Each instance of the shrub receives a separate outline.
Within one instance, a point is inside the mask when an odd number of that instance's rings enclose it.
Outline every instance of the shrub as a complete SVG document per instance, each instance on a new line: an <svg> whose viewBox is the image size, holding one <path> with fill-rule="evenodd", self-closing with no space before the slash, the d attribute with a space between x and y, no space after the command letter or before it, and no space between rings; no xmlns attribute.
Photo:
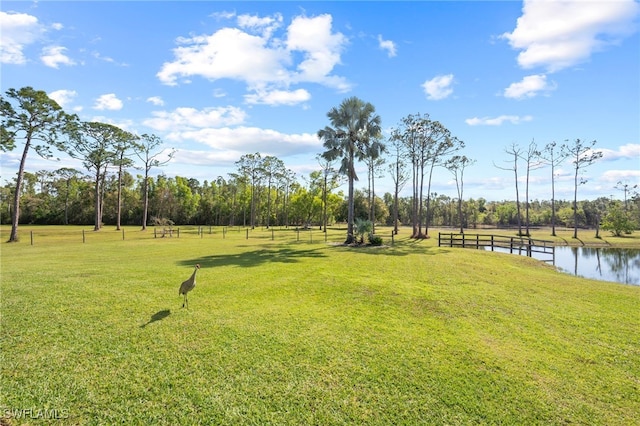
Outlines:
<svg viewBox="0 0 640 426"><path fill-rule="evenodd" d="M383 244L383 240L382 237L372 234L374 233L369 233L368 235L368 239L370 244L375 246L379 246Z"/></svg>

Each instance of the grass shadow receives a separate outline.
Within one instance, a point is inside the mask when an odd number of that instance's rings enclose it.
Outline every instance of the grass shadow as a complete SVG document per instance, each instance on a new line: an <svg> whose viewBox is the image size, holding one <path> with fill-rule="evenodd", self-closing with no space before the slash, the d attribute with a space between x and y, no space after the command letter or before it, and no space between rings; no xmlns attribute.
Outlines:
<svg viewBox="0 0 640 426"><path fill-rule="evenodd" d="M202 267L223 266L235 266L248 268L271 262L288 263L295 263L299 262L301 258L321 258L327 256L322 253L320 248L306 250L286 247L286 248L274 249L270 247L236 254L220 254L208 256L204 256L199 258L181 261L180 265L192 265L198 262Z"/></svg>
<svg viewBox="0 0 640 426"><path fill-rule="evenodd" d="M144 328L148 325L154 322L162 320L170 315L170 309L165 309L157 312L151 316L150 320L146 323L141 325L140 328Z"/></svg>

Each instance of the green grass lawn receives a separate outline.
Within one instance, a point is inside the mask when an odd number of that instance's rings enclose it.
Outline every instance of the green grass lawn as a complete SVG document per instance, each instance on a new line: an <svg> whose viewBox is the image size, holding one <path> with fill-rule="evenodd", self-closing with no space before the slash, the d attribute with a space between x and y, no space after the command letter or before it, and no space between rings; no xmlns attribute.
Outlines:
<svg viewBox="0 0 640 426"><path fill-rule="evenodd" d="M408 230L384 247L349 248L333 244L344 239L344 230L331 231L327 243L320 231L253 230L247 240L245 229L205 229L201 236L195 228L182 228L180 238L153 238L153 232L127 228L125 234L108 229L95 233L75 227L21 227L21 243L1 244L0 416L5 424L48 424L57 415L59 424L227 424L231 425L298 424L560 424L619 425L638 424L640 408L640 287L582 279L558 272L542 262L520 256L467 249L437 247L437 238L421 241L408 240ZM200 263L196 289L189 295L189 309L183 309L178 287ZM8 227L0 228L1 241L8 239ZM30 243L30 230L34 230L34 245Z"/></svg>

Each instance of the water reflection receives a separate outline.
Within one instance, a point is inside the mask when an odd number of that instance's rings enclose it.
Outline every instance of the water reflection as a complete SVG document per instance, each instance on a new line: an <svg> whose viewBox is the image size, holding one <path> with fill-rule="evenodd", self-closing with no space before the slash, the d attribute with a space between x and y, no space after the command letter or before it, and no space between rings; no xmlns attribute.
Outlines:
<svg viewBox="0 0 640 426"><path fill-rule="evenodd" d="M640 285L640 249L611 248L572 247L555 247L555 266L564 271L580 277L609 281L613 281L627 284Z"/></svg>

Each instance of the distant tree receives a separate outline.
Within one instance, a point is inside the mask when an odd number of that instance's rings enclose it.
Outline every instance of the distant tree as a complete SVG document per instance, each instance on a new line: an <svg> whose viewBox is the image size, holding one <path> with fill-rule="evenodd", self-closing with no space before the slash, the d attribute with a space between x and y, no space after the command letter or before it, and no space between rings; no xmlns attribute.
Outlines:
<svg viewBox="0 0 640 426"><path fill-rule="evenodd" d="M290 169L286 169L282 174L278 175L279 185L282 189L282 206L281 223L287 228L289 224L289 216L290 196L292 187L296 185L296 176L294 172Z"/></svg>
<svg viewBox="0 0 640 426"><path fill-rule="evenodd" d="M69 222L69 199L71 195L71 184L73 180L78 179L80 172L72 168L62 168L55 171L54 174L59 177L62 181L63 185L58 185L57 193L64 198L64 216L63 223L68 226Z"/></svg>
<svg viewBox="0 0 640 426"><path fill-rule="evenodd" d="M133 161L129 158L129 154L135 149L137 140L140 138L130 132L122 131L114 142L115 155L114 164L118 170L117 175L118 181L117 190L116 213L116 230L121 230L122 203L122 197L123 175L125 168L133 165Z"/></svg>
<svg viewBox="0 0 640 426"><path fill-rule="evenodd" d="M630 194L633 195L637 194L638 185L636 184L632 186L628 181L618 181L614 188L624 192L624 205L625 211L628 210L628 199Z"/></svg>
<svg viewBox="0 0 640 426"><path fill-rule="evenodd" d="M11 213L12 226L8 242L18 242L18 228L20 213L20 190L23 180L26 161L30 148L34 149L41 157L49 159L53 157L52 149L65 150L65 141L60 137L67 125L76 119L76 117L65 113L62 108L43 91L35 90L31 87L24 87L18 90L12 88L6 91L6 97L0 95L0 114L1 118L0 137L0 150L9 152L15 148L17 140L24 140L24 147L17 174L16 186Z"/></svg>
<svg viewBox="0 0 640 426"><path fill-rule="evenodd" d="M144 166L140 167L144 170L144 179L142 183L143 199L142 232L147 230L149 199L149 173L152 168L162 166L168 163L173 157L175 153L174 148L168 151L164 150L154 152L157 148L161 146L163 142L157 135L142 134L134 147L135 154L142 162ZM162 159L159 157L165 157Z"/></svg>
<svg viewBox="0 0 640 426"><path fill-rule="evenodd" d="M563 146L565 155L570 158L574 168L574 198L573 202L574 222L574 231L573 238L577 238L578 218L577 219L578 211L577 198L578 186L586 183L587 179L579 177L580 172L597 161L603 155L601 151L594 151L593 148L597 142L595 140L588 143L576 138L573 144Z"/></svg>
<svg viewBox="0 0 640 426"><path fill-rule="evenodd" d="M366 155L364 159L367 166L368 174L368 195L370 208L369 213L369 219L372 223L372 233L375 233L375 177L382 177L382 172L381 168L385 162L385 159L380 155L386 151L386 145L376 138L371 143L367 148Z"/></svg>
<svg viewBox="0 0 640 426"><path fill-rule="evenodd" d="M273 156L267 156L262 160L261 169L262 173L267 182L267 203L266 226L267 230L270 225L271 212L272 202L271 198L272 188L280 175L285 172L285 163L280 159Z"/></svg>
<svg viewBox="0 0 640 426"><path fill-rule="evenodd" d="M455 180L458 197L458 206L457 206L460 230L460 234L464 232L464 223L462 211L463 195L464 172L465 168L474 164L476 160L472 160L465 156L456 155L446 162L445 166L453 175Z"/></svg>
<svg viewBox="0 0 640 426"><path fill-rule="evenodd" d="M618 203L614 203L608 210L602 221L602 229L610 231L612 235L619 237L625 234L632 234L636 226L627 211Z"/></svg>
<svg viewBox="0 0 640 426"><path fill-rule="evenodd" d="M566 149L560 148L559 153L556 149L557 145L555 141L546 145L540 155L540 157L543 163L551 166L551 186L552 190L551 195L551 216L552 236L556 236L556 217L555 194L555 184L556 176L555 169L566 160Z"/></svg>
<svg viewBox="0 0 640 426"><path fill-rule="evenodd" d="M327 233L328 211L328 197L331 192L339 186L340 181L338 172L334 167L333 161L326 160L321 154L316 157L321 169L320 174L322 180L321 184L322 190L322 222L323 232Z"/></svg>
<svg viewBox="0 0 640 426"><path fill-rule="evenodd" d="M250 184L251 194L251 199L250 222L251 229L255 229L256 223L257 195L262 176L262 156L257 152L254 154L246 154L241 156L240 160L236 162L240 175L246 176Z"/></svg>
<svg viewBox="0 0 640 426"><path fill-rule="evenodd" d="M326 151L321 155L329 161L341 158L340 173L346 175L348 180L348 208L346 245L355 242L354 231L354 181L358 180L355 168L355 161L364 159L367 155L367 151L372 141L380 135L381 129L381 120L379 115L375 114L375 108L372 104L363 101L356 97L346 98L338 107L332 108L327 114L332 127L328 126L318 131L318 137L322 140Z"/></svg>

